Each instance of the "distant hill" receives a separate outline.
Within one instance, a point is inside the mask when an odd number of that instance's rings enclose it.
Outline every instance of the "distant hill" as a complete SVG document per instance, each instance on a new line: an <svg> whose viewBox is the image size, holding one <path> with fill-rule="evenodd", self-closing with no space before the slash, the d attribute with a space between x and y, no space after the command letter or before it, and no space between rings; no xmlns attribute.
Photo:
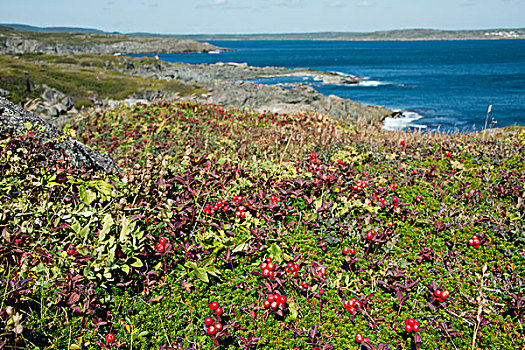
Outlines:
<svg viewBox="0 0 525 350"><path fill-rule="evenodd" d="M280 33L274 34L270 33L252 34L159 34L143 32L126 33L112 32L105 32L97 29L73 27L39 27L22 24L0 24L0 26L8 27L21 32L66 33L109 34L123 34L137 38L146 39L186 39L199 41L222 40L468 40L491 39L525 39L525 28L505 28L470 30L450 30L428 29L408 29L366 32L322 32L300 33Z"/></svg>
<svg viewBox="0 0 525 350"><path fill-rule="evenodd" d="M61 33L78 33L99 34L109 34L101 30L88 28L70 27L40 27L22 24L0 24L2 26L9 27L18 31L27 32L38 32ZM119 34L115 32L111 34Z"/></svg>

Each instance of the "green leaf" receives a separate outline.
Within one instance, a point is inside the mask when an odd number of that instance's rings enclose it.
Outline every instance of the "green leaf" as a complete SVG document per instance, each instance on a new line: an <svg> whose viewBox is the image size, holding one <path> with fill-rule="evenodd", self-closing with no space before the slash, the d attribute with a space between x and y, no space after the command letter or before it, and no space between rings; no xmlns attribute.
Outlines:
<svg viewBox="0 0 525 350"><path fill-rule="evenodd" d="M276 259L278 263L281 263L282 261L282 251L280 247L275 243L272 243L270 250L271 255Z"/></svg>
<svg viewBox="0 0 525 350"><path fill-rule="evenodd" d="M188 268L191 268L196 269L198 267L196 263L191 261L187 261L184 266Z"/></svg>
<svg viewBox="0 0 525 350"><path fill-rule="evenodd" d="M207 283L209 283L209 280L207 272L202 268L195 268L195 273L197 278Z"/></svg>
<svg viewBox="0 0 525 350"><path fill-rule="evenodd" d="M107 214L106 214L103 220L103 227L99 234L99 239L100 241L104 241L107 233L109 233L114 221L113 221L112 217L109 213Z"/></svg>
<svg viewBox="0 0 525 350"><path fill-rule="evenodd" d="M132 263L130 265L134 267L139 268L144 266L141 260L137 258L134 259L136 260Z"/></svg>
<svg viewBox="0 0 525 350"><path fill-rule="evenodd" d="M121 268L124 273L129 274L130 268L130 266L128 265L122 265Z"/></svg>

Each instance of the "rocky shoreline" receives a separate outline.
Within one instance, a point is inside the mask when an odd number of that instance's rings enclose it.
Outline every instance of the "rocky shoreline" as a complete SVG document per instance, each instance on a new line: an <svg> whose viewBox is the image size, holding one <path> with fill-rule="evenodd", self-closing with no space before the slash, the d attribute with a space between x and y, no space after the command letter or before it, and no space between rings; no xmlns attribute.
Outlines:
<svg viewBox="0 0 525 350"><path fill-rule="evenodd" d="M177 82L197 87L199 92L188 96L181 96L176 92L155 88L146 88L129 96L123 101L109 99L92 95L90 104L100 108L110 108L122 102L127 104L146 103L157 100L173 101L180 99L192 100L202 103L214 103L229 107L253 109L259 111L271 111L277 113L287 113L312 112L328 114L336 118L351 120L359 119L364 122L381 121L394 112L379 106L369 106L335 96L325 96L310 86L311 82L326 84L357 84L362 80L358 77L305 69L288 69L281 67L255 67L242 63L222 62L214 64L199 64L171 63L144 57L112 56L96 56L108 76L117 73L121 76L129 76L166 82ZM32 106L28 106L32 111L41 115L56 125L62 125L71 117L81 112L74 107L76 103L66 91L61 91L59 87L43 84L41 88L40 99ZM257 84L251 81L255 79L280 77L298 77L298 82L285 84L269 85ZM59 65L59 69L82 70L82 65L78 63L66 63L74 60L74 55L66 55ZM9 91L0 91L3 96L9 98ZM49 65L45 60L39 60L36 64Z"/></svg>
<svg viewBox="0 0 525 350"><path fill-rule="evenodd" d="M360 119L365 122L376 120L381 121L394 112L380 106L369 106L335 96L325 96L306 84L298 83L288 89L282 86L257 84L246 80L259 78L296 76L297 77L310 77L325 84L357 84L362 80L355 76L346 76L334 73L304 69L289 69L281 67L259 67L249 66L244 63L232 63L200 64L196 65L158 61L153 64L144 64L137 60L130 60L122 73L148 78L167 80L177 80L184 83L199 84L205 87L206 92L200 95L192 96L191 99L204 103L214 103L229 106L281 113L315 112L329 114L336 118ZM169 99L168 95L163 97L163 99Z"/></svg>

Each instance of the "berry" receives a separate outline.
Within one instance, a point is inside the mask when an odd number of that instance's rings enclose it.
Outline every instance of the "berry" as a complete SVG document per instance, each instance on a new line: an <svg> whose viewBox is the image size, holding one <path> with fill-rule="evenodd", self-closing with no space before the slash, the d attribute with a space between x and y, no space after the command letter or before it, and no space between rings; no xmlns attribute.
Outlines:
<svg viewBox="0 0 525 350"><path fill-rule="evenodd" d="M355 341L358 343L362 343L364 339L362 335L361 334L357 334L355 337Z"/></svg>
<svg viewBox="0 0 525 350"><path fill-rule="evenodd" d="M416 332L418 332L420 328L419 323L416 323L413 327L413 331Z"/></svg>
<svg viewBox="0 0 525 350"><path fill-rule="evenodd" d="M342 254L346 254L345 255L349 253L349 251L350 251L348 247L343 247L342 252Z"/></svg>
<svg viewBox="0 0 525 350"><path fill-rule="evenodd" d="M322 288L319 290L319 294L322 295L324 294L325 290L326 289Z"/></svg>
<svg viewBox="0 0 525 350"><path fill-rule="evenodd" d="M214 322L212 318L210 317L206 317L204 322L205 322L206 325L209 326Z"/></svg>
<svg viewBox="0 0 525 350"><path fill-rule="evenodd" d="M266 262L269 263L267 264L272 263L272 258L271 257L267 257L266 260Z"/></svg>
<svg viewBox="0 0 525 350"><path fill-rule="evenodd" d="M219 306L218 302L214 301L210 303L209 307L211 310L215 310L220 307Z"/></svg>
<svg viewBox="0 0 525 350"><path fill-rule="evenodd" d="M76 249L72 248L71 248L67 250L67 254L71 256L72 255L76 255L77 253Z"/></svg>
<svg viewBox="0 0 525 350"><path fill-rule="evenodd" d="M157 247L157 251L160 253L163 253L165 250L165 245L164 245L160 243L158 243L156 249Z"/></svg>
<svg viewBox="0 0 525 350"><path fill-rule="evenodd" d="M407 332L411 332L413 328L411 325L407 325L406 324L405 329Z"/></svg>
<svg viewBox="0 0 525 350"><path fill-rule="evenodd" d="M270 307L271 302L269 300L265 300L263 303L263 306L266 308Z"/></svg>
<svg viewBox="0 0 525 350"><path fill-rule="evenodd" d="M447 299L450 294L449 291L443 291L441 295L442 299Z"/></svg>
<svg viewBox="0 0 525 350"><path fill-rule="evenodd" d="M355 255L356 251L355 253L355 249L352 248L350 251L351 256L352 255Z"/></svg>
<svg viewBox="0 0 525 350"><path fill-rule="evenodd" d="M216 315L220 316L221 315L223 314L223 309L219 307L216 309L215 310Z"/></svg>
<svg viewBox="0 0 525 350"><path fill-rule="evenodd" d="M439 298L441 298L442 294L441 290L437 289L439 290L435 290L434 293L434 295Z"/></svg>
<svg viewBox="0 0 525 350"><path fill-rule="evenodd" d="M212 335L216 333L216 327L212 325L210 326L209 326L207 331L209 335Z"/></svg>
<svg viewBox="0 0 525 350"><path fill-rule="evenodd" d="M217 331L221 331L223 327L221 323L217 323L216 322L215 327Z"/></svg>
<svg viewBox="0 0 525 350"><path fill-rule="evenodd" d="M106 335L105 340L107 343L111 343L115 341L115 335L112 333L110 333Z"/></svg>
<svg viewBox="0 0 525 350"><path fill-rule="evenodd" d="M163 245L166 245L168 243L168 239L164 237L163 237L159 239L159 243Z"/></svg>
<svg viewBox="0 0 525 350"><path fill-rule="evenodd" d="M287 302L287 300L286 296L282 295L280 296L279 297L279 301L282 305L283 304Z"/></svg>

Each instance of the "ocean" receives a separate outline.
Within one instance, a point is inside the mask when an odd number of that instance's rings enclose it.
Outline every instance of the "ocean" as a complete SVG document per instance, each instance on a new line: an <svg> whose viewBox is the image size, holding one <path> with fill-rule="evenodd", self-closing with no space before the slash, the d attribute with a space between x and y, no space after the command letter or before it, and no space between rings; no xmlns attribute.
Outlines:
<svg viewBox="0 0 525 350"><path fill-rule="evenodd" d="M325 95L332 94L371 105L381 105L393 110L404 112L401 118L385 120L384 128L390 130L402 129L409 127L427 130L458 131L467 132L482 129L485 124L488 108L492 106L488 121L488 127L500 127L512 125L525 126L525 40L482 40L478 41L251 41L210 41L213 45L236 50L231 52L174 54L159 54L160 59L171 62L202 63L230 62L247 63L254 66L280 66L290 68L306 68L364 77L362 83L355 85L326 85L310 80L313 87ZM302 78L257 79L258 83L272 84L284 82L301 82Z"/></svg>

